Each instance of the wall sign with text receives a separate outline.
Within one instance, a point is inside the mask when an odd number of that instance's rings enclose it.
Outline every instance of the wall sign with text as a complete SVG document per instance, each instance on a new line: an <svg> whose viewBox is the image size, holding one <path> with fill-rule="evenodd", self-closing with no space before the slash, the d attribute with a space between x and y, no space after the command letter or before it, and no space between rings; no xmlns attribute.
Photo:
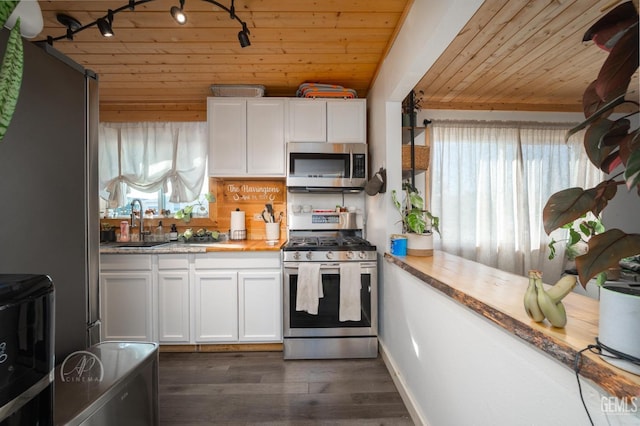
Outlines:
<svg viewBox="0 0 640 426"><path fill-rule="evenodd" d="M284 202L285 198L285 189L284 182L274 181L224 181L219 183L222 187L223 196L226 203L277 203Z"/></svg>

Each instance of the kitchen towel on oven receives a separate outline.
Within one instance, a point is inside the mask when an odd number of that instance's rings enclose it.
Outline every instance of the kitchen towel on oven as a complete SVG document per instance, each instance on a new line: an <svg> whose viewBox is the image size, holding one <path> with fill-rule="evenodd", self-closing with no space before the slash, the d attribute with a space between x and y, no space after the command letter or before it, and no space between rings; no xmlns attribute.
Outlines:
<svg viewBox="0 0 640 426"><path fill-rule="evenodd" d="M324 297L322 285L322 280L320 272L320 264L308 262L299 263L298 270L298 274L296 298L296 311L304 311L314 315L318 315L319 298Z"/></svg>
<svg viewBox="0 0 640 426"><path fill-rule="evenodd" d="M360 265L356 262L349 262L340 264L340 294L339 321L361 321L361 282Z"/></svg>

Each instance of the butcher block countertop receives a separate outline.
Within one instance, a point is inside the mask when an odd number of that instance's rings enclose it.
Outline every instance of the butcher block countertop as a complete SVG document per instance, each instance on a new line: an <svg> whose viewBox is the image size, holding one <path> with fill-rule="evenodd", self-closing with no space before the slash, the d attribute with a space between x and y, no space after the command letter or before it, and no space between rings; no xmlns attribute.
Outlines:
<svg viewBox="0 0 640 426"><path fill-rule="evenodd" d="M212 243L187 243L173 242L150 247L118 247L116 243L101 244L100 249L100 254L155 254L178 253L195 253L218 252L239 252L262 251L271 251L278 252L287 240L281 240L273 244L269 244L264 240L230 240L228 241Z"/></svg>
<svg viewBox="0 0 640 426"><path fill-rule="evenodd" d="M563 300L568 316L567 325L562 329L552 327L547 321L537 323L529 319L523 307L523 297L528 284L528 278L505 272L440 251L435 251L432 257L405 256L397 257L385 252L385 260L398 266L430 286L479 314L516 337L529 343L564 364L573 371L576 353L591 344L595 344L595 339L598 334L598 322L599 310L598 301L575 293L570 293ZM581 363L580 374L618 398L640 397L640 377L617 368L605 362L597 355L588 351L584 351Z"/></svg>

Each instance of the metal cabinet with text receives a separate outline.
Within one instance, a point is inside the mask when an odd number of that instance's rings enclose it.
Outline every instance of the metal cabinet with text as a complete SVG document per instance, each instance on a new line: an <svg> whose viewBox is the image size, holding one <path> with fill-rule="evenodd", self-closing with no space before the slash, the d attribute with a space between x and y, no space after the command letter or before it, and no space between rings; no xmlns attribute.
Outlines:
<svg viewBox="0 0 640 426"><path fill-rule="evenodd" d="M102 327L101 340L139 341L157 341L154 326L156 315L153 290L154 277L152 260L152 255L142 254L121 255L114 254L112 255L101 255L100 292L100 304Z"/></svg>
<svg viewBox="0 0 640 426"><path fill-rule="evenodd" d="M207 98L207 116L209 136L209 175L216 176L284 176L285 172L285 108L286 102L284 98L220 98Z"/></svg>
<svg viewBox="0 0 640 426"><path fill-rule="evenodd" d="M340 143L366 143L366 99L291 99L288 103L288 142L317 142Z"/></svg>
<svg viewBox="0 0 640 426"><path fill-rule="evenodd" d="M195 254L194 271L196 294L195 314L196 330L196 343L268 342L282 342L282 281L280 257L279 252L263 252L241 253L220 252L205 254Z"/></svg>

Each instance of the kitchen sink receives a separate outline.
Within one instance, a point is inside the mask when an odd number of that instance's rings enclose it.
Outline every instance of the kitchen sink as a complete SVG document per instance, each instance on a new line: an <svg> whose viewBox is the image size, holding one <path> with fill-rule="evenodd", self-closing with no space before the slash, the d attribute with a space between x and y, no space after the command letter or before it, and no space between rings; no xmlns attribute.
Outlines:
<svg viewBox="0 0 640 426"><path fill-rule="evenodd" d="M123 248L128 248L126 247L135 248L143 248L154 247L169 244L169 242L163 241L154 241L156 242L148 241L138 242L118 242L109 244L110 247Z"/></svg>

